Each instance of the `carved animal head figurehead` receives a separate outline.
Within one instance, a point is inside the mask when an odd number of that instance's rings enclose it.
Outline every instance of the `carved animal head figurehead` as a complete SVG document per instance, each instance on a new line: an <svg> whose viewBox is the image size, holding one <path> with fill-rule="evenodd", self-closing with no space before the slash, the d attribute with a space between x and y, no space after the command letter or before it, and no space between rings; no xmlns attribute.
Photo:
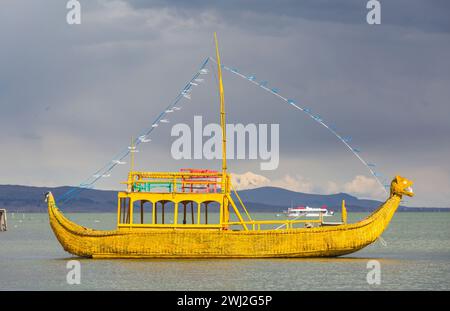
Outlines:
<svg viewBox="0 0 450 311"><path fill-rule="evenodd" d="M411 197L415 195L412 188L411 187L413 183L413 182L405 178L400 176L397 176L392 180L390 188L390 193L391 197L395 195L398 195L401 199L402 195L406 195Z"/></svg>

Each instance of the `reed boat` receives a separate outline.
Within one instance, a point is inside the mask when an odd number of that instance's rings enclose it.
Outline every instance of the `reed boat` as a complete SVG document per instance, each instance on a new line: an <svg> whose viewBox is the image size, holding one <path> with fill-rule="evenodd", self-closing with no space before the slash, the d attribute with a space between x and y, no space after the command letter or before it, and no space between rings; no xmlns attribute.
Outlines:
<svg viewBox="0 0 450 311"><path fill-rule="evenodd" d="M67 252L77 256L93 258L232 258L333 257L349 254L359 250L376 241L387 227L399 205L403 195L413 196L412 181L397 175L392 181L390 187L390 195L384 203L368 217L356 223L347 223L347 213L344 200L342 204L342 218L340 222L329 223L324 221L322 212L317 219L253 220L231 182L231 175L227 172L224 94L219 51L215 35L220 105L220 116L222 132L222 170L184 169L178 172L149 172L135 171L132 166L125 182L126 190L118 192L117 217L117 229L108 231L96 230L81 226L67 219L59 209L51 192L46 194L50 226L59 242Z"/></svg>

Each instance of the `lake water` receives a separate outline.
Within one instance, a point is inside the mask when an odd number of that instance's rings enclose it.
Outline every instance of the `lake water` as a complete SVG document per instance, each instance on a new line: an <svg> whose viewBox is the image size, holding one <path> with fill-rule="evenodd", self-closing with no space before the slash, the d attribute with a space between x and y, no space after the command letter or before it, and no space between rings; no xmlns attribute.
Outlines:
<svg viewBox="0 0 450 311"><path fill-rule="evenodd" d="M63 250L51 231L46 214L8 214L9 231L0 233L0 290L302 290L450 290L450 213L397 213L383 237L387 244L377 242L358 252L344 257L328 259L278 259L162 260L105 260L79 259L81 263L81 285L69 285L66 281L67 268L66 263L74 257ZM82 225L98 229L112 229L116 220L115 214L81 214L66 214L72 220ZM381 266L381 285L369 285L366 279L368 271L367 262L373 259L378 260ZM253 218L258 219L276 218L273 214L254 213ZM362 219L366 214L350 214L350 220Z"/></svg>

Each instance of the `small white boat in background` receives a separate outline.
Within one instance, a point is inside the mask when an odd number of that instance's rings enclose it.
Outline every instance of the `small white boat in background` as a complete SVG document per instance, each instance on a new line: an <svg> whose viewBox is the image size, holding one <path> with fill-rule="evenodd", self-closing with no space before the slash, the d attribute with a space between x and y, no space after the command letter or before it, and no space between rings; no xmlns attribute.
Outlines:
<svg viewBox="0 0 450 311"><path fill-rule="evenodd" d="M312 208L308 206L300 206L298 207L292 207L285 211L284 212L287 216L288 217L303 217L301 216L308 217L319 217L321 213L323 217L329 217L334 215L334 211L328 210L326 206L324 206L320 208Z"/></svg>

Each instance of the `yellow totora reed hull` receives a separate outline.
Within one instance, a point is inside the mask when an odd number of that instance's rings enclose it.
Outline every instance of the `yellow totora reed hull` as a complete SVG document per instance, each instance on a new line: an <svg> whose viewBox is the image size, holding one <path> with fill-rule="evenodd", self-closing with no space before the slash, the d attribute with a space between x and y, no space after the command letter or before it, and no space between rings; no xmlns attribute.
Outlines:
<svg viewBox="0 0 450 311"><path fill-rule="evenodd" d="M199 229L144 229L124 229L109 231L102 231L90 229L80 226L68 220L56 207L53 197L48 202L48 208L50 224L58 240L66 251L77 256L96 258L232 258L303 257L333 257L348 254L359 250L375 241L387 227L401 200L400 196L393 195L379 208L368 217L358 223L311 228L303 228L282 230L242 231Z"/></svg>

